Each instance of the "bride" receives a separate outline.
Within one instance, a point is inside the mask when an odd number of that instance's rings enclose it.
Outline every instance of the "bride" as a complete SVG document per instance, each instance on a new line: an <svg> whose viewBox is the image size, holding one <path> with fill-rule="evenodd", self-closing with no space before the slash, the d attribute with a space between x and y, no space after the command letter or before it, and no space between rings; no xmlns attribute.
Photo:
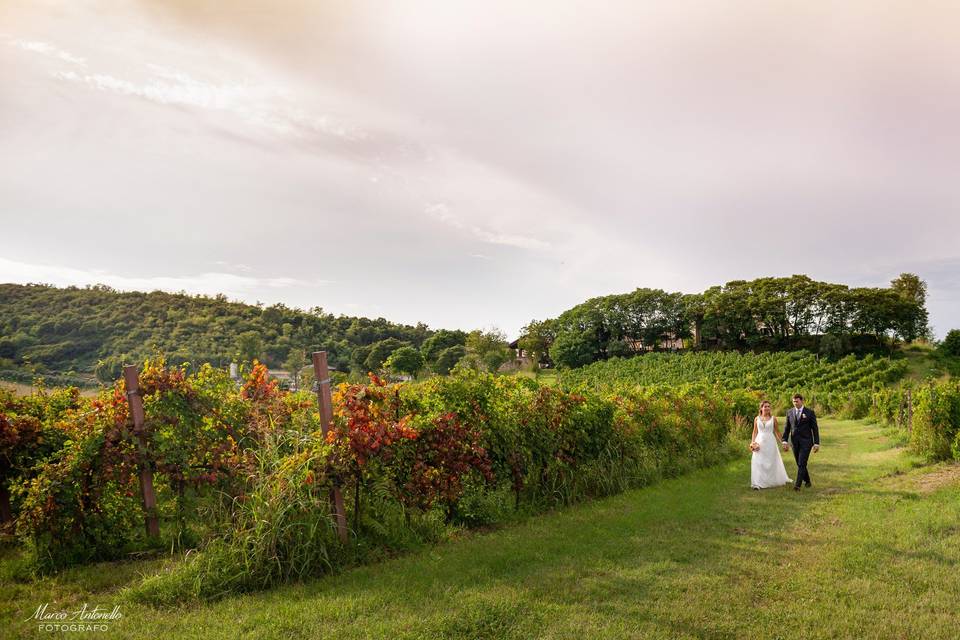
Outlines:
<svg viewBox="0 0 960 640"><path fill-rule="evenodd" d="M791 481L786 472L779 450L780 434L777 427L777 419L772 415L771 404L765 400L759 406L760 413L755 419L751 445L753 451L751 467L751 487L755 490L783 485Z"/></svg>

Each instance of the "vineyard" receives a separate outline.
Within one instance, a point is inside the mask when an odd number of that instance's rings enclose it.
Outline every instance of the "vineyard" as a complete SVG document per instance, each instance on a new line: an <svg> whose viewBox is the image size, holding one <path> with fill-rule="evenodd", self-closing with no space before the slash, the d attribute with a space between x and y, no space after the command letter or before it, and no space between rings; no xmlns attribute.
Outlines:
<svg viewBox="0 0 960 640"><path fill-rule="evenodd" d="M859 414L847 417L863 417L869 405L870 394L876 389L901 379L907 370L904 362L871 355L861 358L852 355L833 361L819 357L806 351L757 353L711 352L681 354L653 353L627 359L615 358L560 373L560 382L566 388L605 391L640 386L709 385L728 390L745 389L761 392L773 402L775 411L782 415L789 406L789 397L796 392L803 393L808 404L826 413L843 413L852 401L860 406Z"/></svg>
<svg viewBox="0 0 960 640"><path fill-rule="evenodd" d="M168 568L129 587L131 599L156 605L215 598L326 573L448 538L459 530L511 522L558 506L618 493L726 460L742 445L760 396L779 394L775 403L785 405L792 390L805 391L810 405L825 413L868 415L905 431L915 451L932 460L960 458L960 388L954 381L891 385L905 373L901 362L872 356L827 362L806 353L655 355L610 361L563 373L556 387L518 376L497 376L468 370L415 382L392 384L372 374L368 383L341 383L332 396L332 422L325 432L315 393L284 391L258 362L240 385L209 364L192 372L159 359L146 362L136 377L146 419L137 428L123 378L90 399L71 389L37 389L28 397L0 391L0 498L4 535L20 545L33 571L44 573L79 564L174 551ZM144 469L151 471L156 504L143 498ZM342 496L335 518L333 495Z"/></svg>
<svg viewBox="0 0 960 640"><path fill-rule="evenodd" d="M734 391L632 389L610 393L564 391L526 378L467 372L405 384L390 384L373 375L367 384L341 384L333 395L333 424L325 436L321 431L316 396L308 392L290 393L279 388L258 363L240 387L222 371L206 365L193 373L160 360L148 361L138 374L146 419L140 431L132 419L123 378L91 400L73 391L38 390L28 397L0 396L0 443L3 466L5 528L19 540L38 572L162 549L201 549L169 571L147 578L133 593L153 603L252 590L370 560L415 545L442 539L458 529L487 526L592 497L609 495L723 460L731 454L757 404L756 394ZM344 545L331 515L331 490L344 495L350 537ZM150 470L156 491L155 507L140 499L145 468ZM159 521L160 535L150 535L150 521Z"/></svg>
<svg viewBox="0 0 960 640"><path fill-rule="evenodd" d="M893 426L900 430L910 442L911 449L930 461L951 460L960 460L960 383L955 378L936 381L926 381L920 384L904 384L879 390L873 395L870 413L873 418L883 424Z"/></svg>

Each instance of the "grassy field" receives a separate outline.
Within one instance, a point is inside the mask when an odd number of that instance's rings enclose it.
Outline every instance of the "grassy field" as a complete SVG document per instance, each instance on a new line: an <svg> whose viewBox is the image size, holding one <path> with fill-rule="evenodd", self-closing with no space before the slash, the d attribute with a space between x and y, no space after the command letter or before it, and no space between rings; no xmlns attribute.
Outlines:
<svg viewBox="0 0 960 640"><path fill-rule="evenodd" d="M28 618L45 601L51 610L73 610L85 602L110 609L117 603L124 617L102 636L130 638L439 638L960 638L960 617L956 601L960 585L960 465L921 466L878 427L860 422L823 421L821 426L823 447L810 464L814 487L795 494L790 488L749 491L749 457L619 496L553 513L496 531L475 534L396 559L305 584L173 610L160 611L124 602L120 589L157 562L119 563L69 571L34 583L16 580L16 556L9 549L0 567L4 637L45 637ZM786 453L787 471L792 477L796 467Z"/></svg>
<svg viewBox="0 0 960 640"><path fill-rule="evenodd" d="M934 349L931 345L915 344L908 347L902 347L901 352L905 359L908 367L905 379L917 382L921 381L930 377L937 377L942 375L942 366L934 356Z"/></svg>

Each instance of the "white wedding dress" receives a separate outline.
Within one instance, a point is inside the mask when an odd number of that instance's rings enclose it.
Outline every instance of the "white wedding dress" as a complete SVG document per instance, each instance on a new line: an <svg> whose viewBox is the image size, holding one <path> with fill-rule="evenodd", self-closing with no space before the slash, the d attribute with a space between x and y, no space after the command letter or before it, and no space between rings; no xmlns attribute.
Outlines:
<svg viewBox="0 0 960 640"><path fill-rule="evenodd" d="M752 453L751 472L751 488L765 488L781 486L792 481L787 475L780 451L780 445L773 432L774 420L773 416L765 422L758 416L755 421L758 430L756 441L759 445L759 450Z"/></svg>

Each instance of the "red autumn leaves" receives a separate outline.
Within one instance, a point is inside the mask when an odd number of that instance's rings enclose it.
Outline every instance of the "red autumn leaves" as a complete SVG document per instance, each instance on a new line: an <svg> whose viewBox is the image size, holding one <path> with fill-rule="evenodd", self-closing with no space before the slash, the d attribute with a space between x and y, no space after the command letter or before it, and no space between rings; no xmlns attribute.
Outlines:
<svg viewBox="0 0 960 640"><path fill-rule="evenodd" d="M468 427L451 411L432 418L405 409L401 401L399 387L389 387L384 380L371 373L369 385L350 385L339 388L335 401L337 422L328 436L328 442L344 444L354 465L354 473L359 481L372 466L391 480L394 495L406 505L426 509L438 501L450 506L463 494L464 479L473 472L489 483L494 480L490 458L481 444L481 436L477 431Z"/></svg>

